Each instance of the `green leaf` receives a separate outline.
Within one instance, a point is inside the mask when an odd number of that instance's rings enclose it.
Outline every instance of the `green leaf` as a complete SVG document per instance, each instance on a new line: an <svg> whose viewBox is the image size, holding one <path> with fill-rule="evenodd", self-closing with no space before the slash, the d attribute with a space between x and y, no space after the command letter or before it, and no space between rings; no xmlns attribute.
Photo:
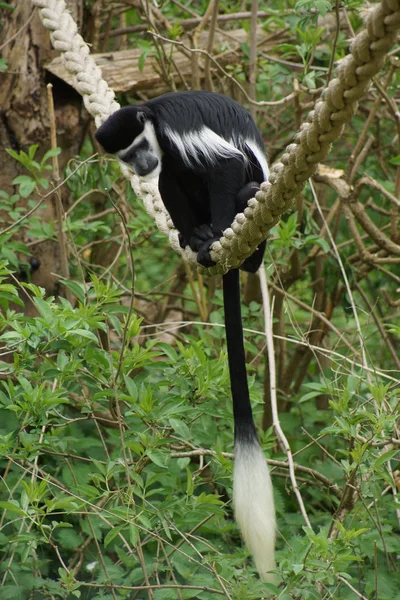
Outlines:
<svg viewBox="0 0 400 600"><path fill-rule="evenodd" d="M178 356L176 351L171 345L161 342L156 345L161 348L162 348L163 352L167 355L171 362L174 362L178 360Z"/></svg>
<svg viewBox="0 0 400 600"><path fill-rule="evenodd" d="M31 161L33 161L34 157L39 146L37 145L39 144L35 144L30 146L28 152L28 156Z"/></svg>
<svg viewBox="0 0 400 600"><path fill-rule="evenodd" d="M136 547L139 537L139 531L137 527L135 525L131 524L129 526L129 534L130 542L133 547Z"/></svg>
<svg viewBox="0 0 400 600"><path fill-rule="evenodd" d="M0 284L0 294L3 292L18 296L18 292L15 286L11 284Z"/></svg>
<svg viewBox="0 0 400 600"><path fill-rule="evenodd" d="M140 72L142 72L143 71L146 57L146 54L144 53L142 53L139 58L138 61L138 67Z"/></svg>
<svg viewBox="0 0 400 600"><path fill-rule="evenodd" d="M3 509L18 515L25 516L26 516L26 512L22 509L20 507L17 503L12 502L0 501L0 508L4 508Z"/></svg>
<svg viewBox="0 0 400 600"><path fill-rule="evenodd" d="M68 289L72 291L72 292L81 303L82 304L86 303L85 302L85 294L84 290L83 285L75 281L69 280L61 280L61 283L67 287Z"/></svg>
<svg viewBox="0 0 400 600"><path fill-rule="evenodd" d="M167 467L168 455L165 454L159 451L153 450L147 450L146 455L150 458L153 463L162 468L166 468Z"/></svg>
<svg viewBox="0 0 400 600"><path fill-rule="evenodd" d="M169 418L169 422L172 428L185 440L189 440L190 438L190 432L189 428L185 422L174 418Z"/></svg>
<svg viewBox="0 0 400 600"><path fill-rule="evenodd" d="M30 196L36 187L36 183L34 179L26 175L20 175L13 180L13 184L15 185L19 184L19 193L22 198L26 198Z"/></svg>
<svg viewBox="0 0 400 600"><path fill-rule="evenodd" d="M292 564L292 569L293 571L296 575L302 572L304 568L304 565L301 563L297 564L296 563Z"/></svg>
<svg viewBox="0 0 400 600"><path fill-rule="evenodd" d="M123 528L124 530L125 524L118 526L111 529L107 534L104 540L104 546L107 547L118 535Z"/></svg>
<svg viewBox="0 0 400 600"><path fill-rule="evenodd" d="M76 335L90 339L96 342L97 344L98 340L98 339L96 335L92 332L84 329L78 328L79 329L74 329L67 332L66 331L66 336Z"/></svg>
<svg viewBox="0 0 400 600"><path fill-rule="evenodd" d="M21 586L17 585L13 585L2 585L1 596L2 600L24 600L25 596L24 590Z"/></svg>
<svg viewBox="0 0 400 600"><path fill-rule="evenodd" d="M78 503L74 497L62 497L58 499L57 499L53 502L49 503L49 510L53 511L58 510L70 510L75 509L78 507Z"/></svg>
<svg viewBox="0 0 400 600"><path fill-rule="evenodd" d="M47 323L51 323L53 319L53 313L51 308L48 303L44 300L40 298L34 298L33 302L37 308L41 316L45 319Z"/></svg>
<svg viewBox="0 0 400 600"><path fill-rule="evenodd" d="M124 375L124 380L127 387L128 394L132 397L133 401L138 399L138 392L136 384L133 379L129 378L129 377Z"/></svg>
<svg viewBox="0 0 400 600"><path fill-rule="evenodd" d="M375 464L376 469L393 458L398 454L399 450L395 449L396 450L389 450L385 452L384 452L376 459Z"/></svg>
<svg viewBox="0 0 400 600"><path fill-rule="evenodd" d="M44 165L47 161L47 160L60 154L61 152L61 148L57 147L49 150L45 153L42 159L41 164Z"/></svg>

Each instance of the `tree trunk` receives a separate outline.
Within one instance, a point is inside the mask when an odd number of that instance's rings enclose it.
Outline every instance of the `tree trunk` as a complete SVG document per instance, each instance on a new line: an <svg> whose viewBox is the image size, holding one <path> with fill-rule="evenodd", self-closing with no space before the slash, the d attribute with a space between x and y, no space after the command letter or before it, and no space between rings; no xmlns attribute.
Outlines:
<svg viewBox="0 0 400 600"><path fill-rule="evenodd" d="M0 189L9 193L18 191L11 183L16 176L26 172L20 164L7 154L6 148L11 148L17 151L28 149L31 144L39 144L36 156L39 160L50 147L50 120L46 86L50 81L53 85L53 91L57 137L57 145L63 150L59 157L60 173L70 158L79 152L85 133L89 118L84 110L81 97L69 86L56 77L46 74L44 64L56 56L56 52L50 48L49 32L42 26L37 9L33 8L29 1L18 1L13 11L3 10L0 28L0 47L2 51L2 58L8 59L8 67L5 73L0 74ZM57 294L60 269L60 255L58 242L51 240L35 240L31 246L32 256L40 261L40 266L32 275L32 282L45 288L48 294ZM49 222L55 219L53 203L50 198L40 209L40 220ZM69 3L69 8L73 14L77 14L79 1L75 0ZM22 228L18 234L23 242L29 242ZM10 224L7 215L0 215L0 223ZM62 193L64 203L68 200L68 192L65 185ZM26 305L26 312L31 313L33 308ZM20 199L20 204L27 204L27 200Z"/></svg>

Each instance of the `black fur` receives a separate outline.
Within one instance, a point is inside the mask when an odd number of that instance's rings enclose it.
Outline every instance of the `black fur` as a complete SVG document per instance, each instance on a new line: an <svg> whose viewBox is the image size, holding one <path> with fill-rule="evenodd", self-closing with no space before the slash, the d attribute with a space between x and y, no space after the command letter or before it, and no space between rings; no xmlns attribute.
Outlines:
<svg viewBox="0 0 400 600"><path fill-rule="evenodd" d="M262 167L250 148L244 143L249 139L264 154L262 138L250 114L239 104L230 98L211 92L192 91L179 93L171 93L151 100L142 105L125 107L114 113L96 132L96 138L107 152L118 153L121 159L132 166L138 175L148 175L158 166L158 161L146 137L133 144L134 140L144 132L147 120L152 124L162 155L158 190L180 236L181 247L188 245L198 254L198 262L206 267L214 265L209 252L210 245L221 237L223 231L230 226L236 214L243 211L265 177ZM265 247L264 242L242 266L244 270L255 272L259 267ZM222 147L222 155L218 141L227 142L232 146ZM194 153L190 142L193 138L198 151Z"/></svg>
<svg viewBox="0 0 400 600"><path fill-rule="evenodd" d="M159 189L161 197L179 233L181 247L188 245L197 253L197 261L206 267L214 265L209 250L211 243L220 238L224 230L230 226L236 214L245 210L249 199L255 195L267 174L262 138L252 118L246 110L234 101L218 94L206 92L171 93L136 107L127 107L113 114L97 131L96 137L106 151L115 153L132 167L138 175L159 173ZM235 451L239 467L235 479L234 489L245 489L247 494L240 494L238 520L260 564L274 566L273 556L261 560L274 544L273 515L268 519L260 519L252 525L253 513L260 515L260 509L273 510L272 492L268 473L265 469L253 419L247 380L241 315L239 271L234 269L223 275L224 310L235 429ZM264 241L243 264L242 269L255 273L262 262L265 246ZM266 538L266 543L261 542L258 527L263 524L262 539ZM265 577L264 566L259 572ZM247 498L243 508L243 497Z"/></svg>

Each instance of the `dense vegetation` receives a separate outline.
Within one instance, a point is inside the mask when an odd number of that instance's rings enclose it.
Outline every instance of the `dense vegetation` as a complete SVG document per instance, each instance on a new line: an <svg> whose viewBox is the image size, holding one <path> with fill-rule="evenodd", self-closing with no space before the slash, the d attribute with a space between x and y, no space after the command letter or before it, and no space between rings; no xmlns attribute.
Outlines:
<svg viewBox="0 0 400 600"><path fill-rule="evenodd" d="M397 418L400 374L399 267L400 150L398 46L318 174L269 236L265 263L273 320L276 370L270 373L259 278L243 278L246 343L253 406L263 448L270 463L275 492L278 525L276 585L261 583L232 518L232 418L219 279L204 279L184 266L158 231L112 159L98 155L91 126L79 155L69 162L59 182L56 177L61 150L42 142L7 150L22 171L0 195L0 465L0 595L2 600L49 599L233 599L400 599L399 427ZM256 36L235 45L238 27L250 30L250 14L219 22L211 17L250 10L246 3L211 2L209 38L222 29L230 35L205 48L215 58L204 67L204 56L198 53L192 79L179 79L169 50L140 26L191 47L184 32L198 26L209 2L192 2L185 8L177 1L133 10L128 2L85 2L84 9L98 27L85 32L97 51L139 47L139 70L155 62L166 89L192 87L199 69L201 85L233 95L254 112L272 161L281 154L332 75L335 62L346 54L351 36L361 28L361 1L281 1L258 7L260 34L271 50L258 49L256 65L252 60ZM35 247L44 240L54 241L69 264L60 267L57 294L50 296L36 282ZM275 379L281 425L289 446L277 434L271 419L271 386ZM64 203L63 233L48 215L48 205L60 203L61 189ZM132 91L119 94L121 103L139 100ZM270 106L250 105L250 99L272 102ZM288 456L294 456L295 469L290 478ZM235 81L248 91L246 100ZM149 88L138 96L153 95Z"/></svg>

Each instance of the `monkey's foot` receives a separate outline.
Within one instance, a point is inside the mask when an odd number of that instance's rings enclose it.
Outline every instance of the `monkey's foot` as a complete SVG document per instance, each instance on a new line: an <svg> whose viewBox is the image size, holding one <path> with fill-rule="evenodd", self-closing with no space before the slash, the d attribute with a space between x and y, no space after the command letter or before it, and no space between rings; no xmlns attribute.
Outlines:
<svg viewBox="0 0 400 600"><path fill-rule="evenodd" d="M210 226L206 224L202 224L194 229L188 243L190 247L194 252L198 252L203 246L206 242L211 243L214 237L212 230Z"/></svg>
<svg viewBox="0 0 400 600"><path fill-rule="evenodd" d="M256 249L251 256L246 259L242 264L240 268L245 271L251 273L256 273L260 266L262 262L266 245L265 239Z"/></svg>

